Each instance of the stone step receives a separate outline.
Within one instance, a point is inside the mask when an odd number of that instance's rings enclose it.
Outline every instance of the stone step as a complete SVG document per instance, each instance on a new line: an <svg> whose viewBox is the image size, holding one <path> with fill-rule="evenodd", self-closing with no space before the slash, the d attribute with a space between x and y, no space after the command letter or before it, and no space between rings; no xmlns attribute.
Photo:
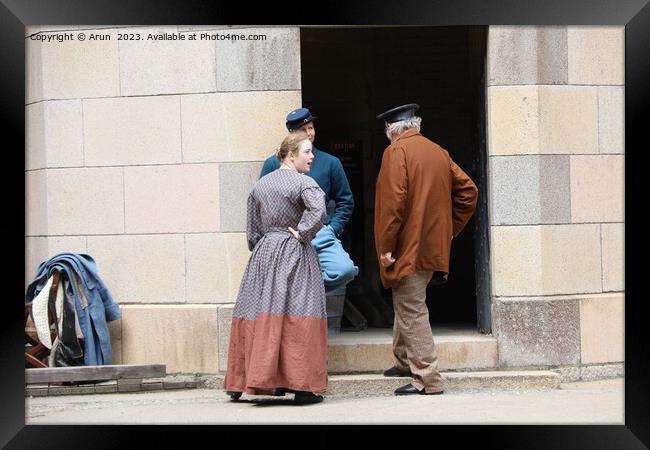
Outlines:
<svg viewBox="0 0 650 450"><path fill-rule="evenodd" d="M392 354L392 329L368 329L360 332L346 332L328 337L329 352L328 357L328 372L332 374L380 372L393 365ZM438 367L440 371L448 370L489 369L497 367L497 339L491 336L482 335L477 331L467 328L432 328L438 359Z"/></svg>
<svg viewBox="0 0 650 450"><path fill-rule="evenodd" d="M441 372L442 377L447 381L446 393L486 391L516 391L557 389L560 385L560 375L554 371L534 370L525 370L515 371L496 370L486 371ZM393 395L394 390L410 382L412 378L404 377L385 377L380 374L369 374L329 375L326 395L362 397L371 396ZM212 377L203 387L222 390L224 375L220 374Z"/></svg>
<svg viewBox="0 0 650 450"><path fill-rule="evenodd" d="M559 388L560 382L560 375L551 371L525 371L489 371L467 372L442 372L441 374L447 382L446 393L499 390L517 391L532 390L547 390ZM412 378L397 377L391 378L378 374L356 374L352 375L329 375L326 395L368 396L393 395L394 390L410 382Z"/></svg>

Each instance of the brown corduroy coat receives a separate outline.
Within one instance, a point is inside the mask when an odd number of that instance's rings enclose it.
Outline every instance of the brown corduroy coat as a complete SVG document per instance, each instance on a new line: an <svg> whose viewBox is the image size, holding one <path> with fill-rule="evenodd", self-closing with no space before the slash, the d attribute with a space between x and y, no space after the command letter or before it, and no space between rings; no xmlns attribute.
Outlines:
<svg viewBox="0 0 650 450"><path fill-rule="evenodd" d="M389 289L401 279L418 271L434 271L432 282L440 284L447 281L452 237L456 237L469 221L476 207L478 192L476 185L462 169L455 164L446 150L423 136L415 129L409 129L396 138L384 151L376 186L374 231L377 256L390 251L396 262L387 268L380 266L380 275L383 286Z"/></svg>

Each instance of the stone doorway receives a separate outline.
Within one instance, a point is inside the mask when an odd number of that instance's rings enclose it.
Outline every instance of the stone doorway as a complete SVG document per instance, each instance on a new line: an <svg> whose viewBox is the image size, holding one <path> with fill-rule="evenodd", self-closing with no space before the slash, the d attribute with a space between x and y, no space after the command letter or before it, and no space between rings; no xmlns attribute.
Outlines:
<svg viewBox="0 0 650 450"><path fill-rule="evenodd" d="M315 146L342 159L355 199L355 211L342 240L361 272L348 287L348 299L366 318L370 328L392 328L391 293L380 285L373 238L374 188L383 150L388 144L382 125L375 117L379 112L404 103L417 103L421 106L422 133L449 151L453 159L469 174L479 187L480 199L476 213L452 247L449 284L428 287L428 301L432 326L454 325L477 329L485 333L491 332L490 313L487 229L485 130L485 64L487 31L485 27L411 27L301 28L301 73L302 101L317 117ZM350 326L343 317L343 327Z"/></svg>

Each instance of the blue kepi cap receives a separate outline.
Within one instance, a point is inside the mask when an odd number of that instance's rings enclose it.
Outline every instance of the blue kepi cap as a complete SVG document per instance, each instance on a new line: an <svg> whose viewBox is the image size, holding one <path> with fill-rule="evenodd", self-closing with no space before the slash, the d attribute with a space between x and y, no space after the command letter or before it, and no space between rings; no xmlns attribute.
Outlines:
<svg viewBox="0 0 650 450"><path fill-rule="evenodd" d="M289 131L299 128L305 124L310 122L316 119L318 117L313 116L308 108L300 108L290 112L286 118L286 126Z"/></svg>

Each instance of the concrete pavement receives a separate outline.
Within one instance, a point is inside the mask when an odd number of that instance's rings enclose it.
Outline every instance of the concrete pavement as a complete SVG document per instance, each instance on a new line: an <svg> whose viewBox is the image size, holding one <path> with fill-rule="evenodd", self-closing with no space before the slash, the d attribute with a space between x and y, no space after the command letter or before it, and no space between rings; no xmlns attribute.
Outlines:
<svg viewBox="0 0 650 450"><path fill-rule="evenodd" d="M306 424L624 424L624 378L612 379L561 384L559 389L548 390L452 392L437 396L410 396L398 397L391 395L367 397L327 396L322 404L294 406L291 393L284 397L262 397L244 396L240 402L233 402L219 389L197 389L173 391L41 397L26 397L26 425L51 424L264 424L283 423Z"/></svg>

